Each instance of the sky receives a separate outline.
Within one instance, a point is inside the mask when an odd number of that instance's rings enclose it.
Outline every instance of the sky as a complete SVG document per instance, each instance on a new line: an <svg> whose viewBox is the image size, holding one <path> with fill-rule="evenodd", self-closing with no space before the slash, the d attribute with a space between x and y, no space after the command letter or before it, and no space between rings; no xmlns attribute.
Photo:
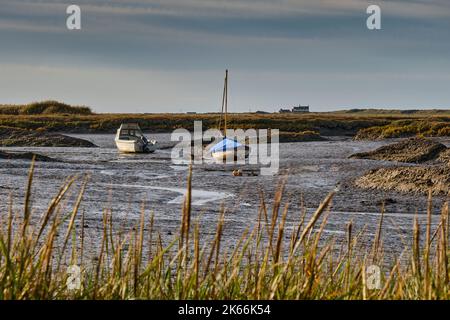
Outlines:
<svg viewBox="0 0 450 320"><path fill-rule="evenodd" d="M355 108L428 109L435 108L450 108L450 1L443 0L91 0L0 0L0 104L19 104L51 99L73 104L90 106L97 112L127 113L132 112L219 112L225 68L230 71L229 112L272 111L296 105L310 105L312 111L326 111ZM81 7L81 30L68 30L66 26L66 9L71 3ZM368 30L366 8L373 4L381 6L382 30Z"/></svg>

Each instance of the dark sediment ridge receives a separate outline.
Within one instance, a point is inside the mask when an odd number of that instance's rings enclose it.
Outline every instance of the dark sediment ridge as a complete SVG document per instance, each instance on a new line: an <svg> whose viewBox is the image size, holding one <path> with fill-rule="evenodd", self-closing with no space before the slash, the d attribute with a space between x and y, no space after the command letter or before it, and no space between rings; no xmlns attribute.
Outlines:
<svg viewBox="0 0 450 320"><path fill-rule="evenodd" d="M408 163L422 163L428 161L437 159L441 153L447 150L446 146L440 143L432 141L433 140L422 138L412 138L397 143L381 147L373 151L355 154L350 156L350 158L379 160L403 162Z"/></svg>
<svg viewBox="0 0 450 320"><path fill-rule="evenodd" d="M425 193L430 191L436 195L450 195L450 149L447 149L445 145L428 139L420 138L412 138L398 143L385 146L370 152L356 154L351 156L351 158L380 160L410 163L417 164L413 166L402 166L376 169L372 170L361 177L355 180L355 185L361 188L383 190L391 190L401 192ZM433 165L422 163L433 160L437 160L432 162Z"/></svg>
<svg viewBox="0 0 450 320"><path fill-rule="evenodd" d="M32 160L34 156L36 161L49 162L56 162L59 161L53 158L38 154L37 154L30 152L9 152L1 151L0 149L0 159L22 160Z"/></svg>
<svg viewBox="0 0 450 320"><path fill-rule="evenodd" d="M301 132L280 132L279 135L279 143L302 142L325 141L328 141L328 139L320 135L320 133L315 131L305 131Z"/></svg>
<svg viewBox="0 0 450 320"><path fill-rule="evenodd" d="M89 141L77 138L55 133L44 132L36 130L30 130L18 128L6 127L0 127L0 146L7 147L98 147Z"/></svg>
<svg viewBox="0 0 450 320"><path fill-rule="evenodd" d="M450 167L446 166L414 166L412 167L401 167L374 169L355 181L356 186L361 188L383 190L392 190L400 192L407 192L426 193L431 189L432 193L436 195L450 195Z"/></svg>
<svg viewBox="0 0 450 320"><path fill-rule="evenodd" d="M445 164L450 165L450 148L448 148L448 149L440 153L440 154L438 158L439 161Z"/></svg>

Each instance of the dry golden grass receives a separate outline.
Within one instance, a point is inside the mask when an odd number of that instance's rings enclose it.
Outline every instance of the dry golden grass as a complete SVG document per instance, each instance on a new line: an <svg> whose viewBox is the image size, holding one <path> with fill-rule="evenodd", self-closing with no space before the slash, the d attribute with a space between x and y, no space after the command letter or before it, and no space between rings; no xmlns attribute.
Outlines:
<svg viewBox="0 0 450 320"><path fill-rule="evenodd" d="M228 117L228 128L251 129L277 129L286 134L300 134L307 131L317 132L324 136L334 136L339 135L354 136L358 139L366 139L373 140L386 138L407 137L419 135L430 136L450 136L450 110L398 110L354 109L333 112L307 113L230 113ZM55 101L45 101L22 105L0 105L0 126L20 128L42 131L50 131L80 133L114 133L122 122L130 121L138 122L143 130L155 132L169 132L181 128L194 130L194 121L202 121L203 128L217 128L220 117L219 113L199 114L170 114L166 113L156 114L147 113L141 114L93 114L90 108L81 106L72 106Z"/></svg>

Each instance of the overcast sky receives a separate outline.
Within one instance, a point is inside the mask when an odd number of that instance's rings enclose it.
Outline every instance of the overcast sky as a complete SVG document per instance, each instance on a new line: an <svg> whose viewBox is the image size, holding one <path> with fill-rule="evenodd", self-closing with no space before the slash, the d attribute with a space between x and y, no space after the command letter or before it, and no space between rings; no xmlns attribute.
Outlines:
<svg viewBox="0 0 450 320"><path fill-rule="evenodd" d="M212 112L219 111L225 68L230 69L230 110L238 112L262 110L271 111L297 104L309 104L313 110L323 111L347 108L450 108L450 1L446 0L200 0L0 0L0 103L24 103L47 99L54 99L73 104L90 105L96 112ZM82 30L69 32L66 27L66 9L69 4L78 4L82 11ZM368 4L380 5L382 12L382 31L369 31L366 26Z"/></svg>

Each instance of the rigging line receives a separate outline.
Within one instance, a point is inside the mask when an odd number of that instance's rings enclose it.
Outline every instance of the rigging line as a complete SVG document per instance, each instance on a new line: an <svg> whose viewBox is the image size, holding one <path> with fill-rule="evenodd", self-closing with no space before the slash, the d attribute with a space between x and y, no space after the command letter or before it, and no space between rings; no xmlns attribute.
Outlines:
<svg viewBox="0 0 450 320"><path fill-rule="evenodd" d="M226 91L226 86L227 86L226 82L227 80L225 78L224 84L222 100L222 104L220 116L218 124L218 128L221 132L222 119L224 111Z"/></svg>
<svg viewBox="0 0 450 320"><path fill-rule="evenodd" d="M226 70L225 85L225 106L224 123L224 137L226 137L227 127L227 119L228 95L228 70Z"/></svg>

